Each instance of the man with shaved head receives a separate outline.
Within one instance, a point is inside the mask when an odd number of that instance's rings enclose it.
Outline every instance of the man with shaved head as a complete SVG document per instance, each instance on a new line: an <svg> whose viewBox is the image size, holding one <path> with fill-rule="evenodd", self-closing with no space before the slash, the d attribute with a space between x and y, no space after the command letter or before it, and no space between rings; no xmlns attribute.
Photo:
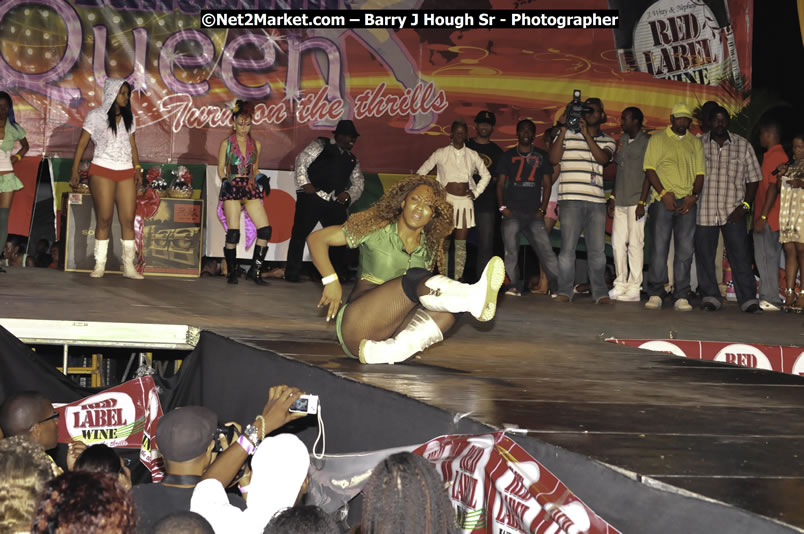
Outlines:
<svg viewBox="0 0 804 534"><path fill-rule="evenodd" d="M9 396L0 407L0 426L6 437L21 435L47 450L57 447L58 429L58 413L55 412L49 399L40 393L33 391L24 391Z"/></svg>

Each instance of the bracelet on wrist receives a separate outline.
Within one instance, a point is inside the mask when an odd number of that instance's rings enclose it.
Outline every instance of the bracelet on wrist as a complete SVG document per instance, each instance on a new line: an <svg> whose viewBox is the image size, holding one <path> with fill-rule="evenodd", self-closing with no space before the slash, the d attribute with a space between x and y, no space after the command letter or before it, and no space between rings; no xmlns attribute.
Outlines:
<svg viewBox="0 0 804 534"><path fill-rule="evenodd" d="M248 439L245 434L241 434L238 439L237 442L245 451L248 455L253 455L256 450L256 446Z"/></svg>
<svg viewBox="0 0 804 534"><path fill-rule="evenodd" d="M640 200L639 202L638 200L638 205L645 206L646 206L646 202L644 200Z"/></svg>
<svg viewBox="0 0 804 534"><path fill-rule="evenodd" d="M500 213L504 212L507 208L507 206L503 205L498 208Z"/></svg>
<svg viewBox="0 0 804 534"><path fill-rule="evenodd" d="M545 214L546 212L546 210L542 208L539 208L537 211L537 213L541 214Z"/></svg>
<svg viewBox="0 0 804 534"><path fill-rule="evenodd" d="M332 273L332 274L322 278L321 281L324 286L325 286L338 280L338 276L337 273Z"/></svg>
<svg viewBox="0 0 804 534"><path fill-rule="evenodd" d="M660 192L659 197L662 198L669 192L665 189L664 189Z"/></svg>

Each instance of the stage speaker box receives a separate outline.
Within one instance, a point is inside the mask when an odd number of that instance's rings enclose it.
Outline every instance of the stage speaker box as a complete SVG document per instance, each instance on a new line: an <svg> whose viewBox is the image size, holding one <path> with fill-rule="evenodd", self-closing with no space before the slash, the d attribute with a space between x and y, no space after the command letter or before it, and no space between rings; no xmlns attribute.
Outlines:
<svg viewBox="0 0 804 534"><path fill-rule="evenodd" d="M202 224L203 200L162 198L158 210L154 216L145 220L143 231L143 252L145 263L144 275L192 277L198 277L200 273L202 248ZM64 261L65 271L80 272L90 272L94 267L94 238L95 216L91 194L64 193L62 200L62 240L65 244ZM106 272L120 272L122 254L121 231L116 208L110 233Z"/></svg>

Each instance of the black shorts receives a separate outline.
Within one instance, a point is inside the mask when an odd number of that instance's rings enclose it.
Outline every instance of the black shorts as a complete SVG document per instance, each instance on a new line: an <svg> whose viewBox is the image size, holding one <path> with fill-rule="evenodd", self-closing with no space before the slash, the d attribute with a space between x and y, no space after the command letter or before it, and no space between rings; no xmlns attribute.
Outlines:
<svg viewBox="0 0 804 534"><path fill-rule="evenodd" d="M229 194L224 194L224 187L221 188L219 200L223 201L230 200L236 200L243 201L255 199L262 200L264 197L263 193L256 184L249 184L249 177L239 176L231 179L231 182L233 187Z"/></svg>

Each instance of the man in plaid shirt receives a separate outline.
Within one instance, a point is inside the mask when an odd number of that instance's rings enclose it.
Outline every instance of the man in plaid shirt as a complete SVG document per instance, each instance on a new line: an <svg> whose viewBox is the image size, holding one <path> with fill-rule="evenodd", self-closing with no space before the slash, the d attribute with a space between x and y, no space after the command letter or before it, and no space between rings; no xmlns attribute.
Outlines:
<svg viewBox="0 0 804 534"><path fill-rule="evenodd" d="M759 183L762 177L760 166L750 143L744 138L728 130L729 115L726 109L718 105L711 113L711 130L701 138L706 162L706 176L698 205L695 245L696 263L700 291L703 296L701 308L708 311L716 311L722 307L721 295L715 277L714 258L719 232L723 235L728 260L731 267L737 297L741 310L750 313L762 313L756 294L756 285L752 269L752 261L746 225L746 215L750 212Z"/></svg>

